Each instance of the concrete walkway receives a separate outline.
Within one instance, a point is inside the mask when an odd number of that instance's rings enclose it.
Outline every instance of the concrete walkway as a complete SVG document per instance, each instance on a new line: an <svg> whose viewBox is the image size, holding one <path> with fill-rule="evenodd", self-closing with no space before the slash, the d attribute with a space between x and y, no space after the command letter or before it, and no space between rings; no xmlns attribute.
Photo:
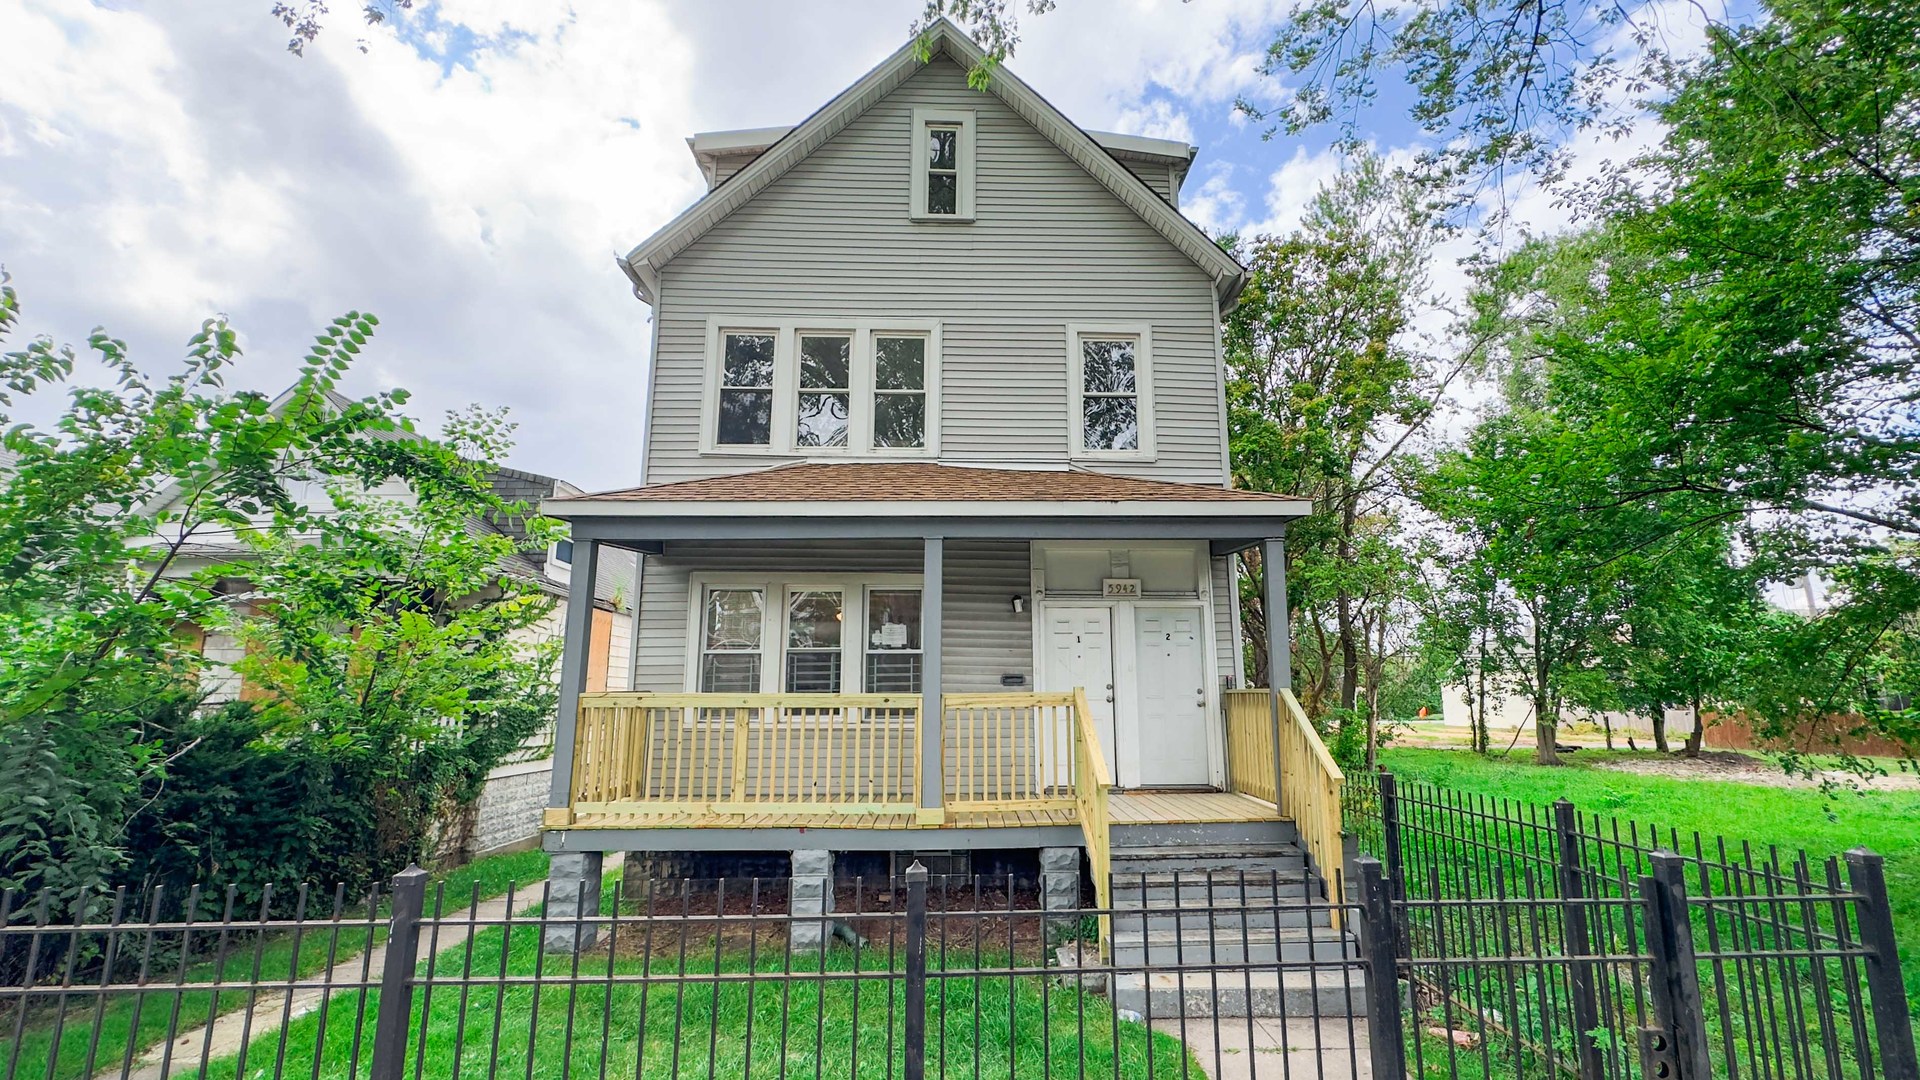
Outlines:
<svg viewBox="0 0 1920 1080"><path fill-rule="evenodd" d="M96 1074L93 1080L163 1080L167 1077L199 1072L203 1064L237 1054L243 1045L278 1032L285 1022L302 1017L320 1008L330 992L319 989L303 989L293 993L290 1007L284 992L263 992L250 1008L237 1009L179 1035L169 1043L156 1044L137 1057L130 1072L122 1073L118 1065ZM335 964L332 968L303 977L302 981L377 982L384 967L386 948L383 944ZM432 927L423 928L419 945L423 958L430 948L443 952L464 946L469 936L468 927L460 922L469 918L469 908L463 907L445 914L436 934ZM543 901L546 881L539 881L515 889L518 914ZM507 900L504 896L480 902L471 917L479 920L499 920L507 914ZM222 999L244 998L248 990L222 990ZM351 989L334 989L332 997L357 992ZM372 1035L372 1013L368 1013L366 1035ZM482 931L490 928L482 921L475 929Z"/></svg>
<svg viewBox="0 0 1920 1080"><path fill-rule="evenodd" d="M1236 1019L1188 1018L1183 1034L1180 1020L1154 1020L1153 1029L1183 1041L1212 1080L1371 1080L1366 1020L1358 1018L1335 1017L1309 1018Z"/></svg>

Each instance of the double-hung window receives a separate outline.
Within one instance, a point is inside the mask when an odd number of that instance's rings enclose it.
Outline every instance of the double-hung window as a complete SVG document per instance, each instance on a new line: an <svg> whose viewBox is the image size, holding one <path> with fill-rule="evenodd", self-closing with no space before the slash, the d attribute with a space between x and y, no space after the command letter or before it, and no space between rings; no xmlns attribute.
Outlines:
<svg viewBox="0 0 1920 1080"><path fill-rule="evenodd" d="M1151 458L1154 449L1151 380L1151 336L1145 328L1110 328L1071 326L1068 335L1072 420L1072 456L1091 458Z"/></svg>
<svg viewBox="0 0 1920 1080"><path fill-rule="evenodd" d="M759 331L730 331L722 335L720 380L714 443L726 446L767 446L771 443L776 361L776 334Z"/></svg>
<svg viewBox="0 0 1920 1080"><path fill-rule="evenodd" d="M822 335L802 334L799 339L799 374L795 434L796 446L803 448L844 448L848 446L852 404L851 371L852 338L847 335Z"/></svg>
<svg viewBox="0 0 1920 1080"><path fill-rule="evenodd" d="M701 435L703 453L722 454L920 457L935 455L939 449L940 325L930 320L735 319L717 316L709 320L707 391Z"/></svg>
<svg viewBox="0 0 1920 1080"><path fill-rule="evenodd" d="M901 335L876 333L872 336L874 357L874 390L872 444L876 449L923 449L926 445L927 358L929 341L927 335Z"/></svg>
<svg viewBox="0 0 1920 1080"><path fill-rule="evenodd" d="M761 691L762 649L766 593L760 588L714 588L706 591L702 622L699 691L709 693L752 693Z"/></svg>
<svg viewBox="0 0 1920 1080"><path fill-rule="evenodd" d="M911 152L910 217L918 220L940 222L966 222L974 219L975 156L974 111L918 108L912 110Z"/></svg>
<svg viewBox="0 0 1920 1080"><path fill-rule="evenodd" d="M864 689L870 693L919 693L922 689L921 591L917 589L889 588L868 589L864 675Z"/></svg>
<svg viewBox="0 0 1920 1080"><path fill-rule="evenodd" d="M840 693L842 688L842 657L844 610L844 592L836 589L793 589L788 592L783 690L794 693Z"/></svg>

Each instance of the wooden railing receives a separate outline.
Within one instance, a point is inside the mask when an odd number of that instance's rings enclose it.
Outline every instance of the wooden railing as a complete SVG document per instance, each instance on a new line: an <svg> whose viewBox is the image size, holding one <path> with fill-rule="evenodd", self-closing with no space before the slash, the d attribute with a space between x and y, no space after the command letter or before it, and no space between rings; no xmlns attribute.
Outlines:
<svg viewBox="0 0 1920 1080"><path fill-rule="evenodd" d="M1075 702L1072 693L946 694L943 699L945 715L943 765L946 805L950 810L971 811L1066 809L1075 805L1076 762L1080 753L1074 718Z"/></svg>
<svg viewBox="0 0 1920 1080"><path fill-rule="evenodd" d="M1227 733L1227 773L1229 790L1278 804L1276 790L1276 763L1271 695L1267 689L1227 691L1222 695Z"/></svg>
<svg viewBox="0 0 1920 1080"><path fill-rule="evenodd" d="M575 813L912 813L917 808L921 779L919 747L920 696L914 695L855 694L651 694L611 693L582 695L573 759L573 809Z"/></svg>
<svg viewBox="0 0 1920 1080"><path fill-rule="evenodd" d="M1344 902L1342 816L1343 772L1335 762L1291 690L1281 690L1280 765L1283 781L1279 806L1283 815L1293 820L1313 864L1327 884L1328 900L1335 905ZM1340 926L1340 908L1332 908L1335 930Z"/></svg>
<svg viewBox="0 0 1920 1080"><path fill-rule="evenodd" d="M1290 690L1281 690L1277 757L1271 691L1264 689L1226 691L1224 698L1228 743L1228 789L1275 803L1284 817L1293 820L1316 869L1328 883L1329 900L1340 902L1344 887L1341 875L1345 857L1341 829L1341 800L1345 777Z"/></svg>
<svg viewBox="0 0 1920 1080"><path fill-rule="evenodd" d="M1096 895L1096 907L1103 910L1111 909L1111 856L1109 794L1112 783L1084 689L1076 689L1073 693L1075 760L1074 803L1082 830ZM1104 957L1111 935L1111 915L1098 916L1101 948Z"/></svg>

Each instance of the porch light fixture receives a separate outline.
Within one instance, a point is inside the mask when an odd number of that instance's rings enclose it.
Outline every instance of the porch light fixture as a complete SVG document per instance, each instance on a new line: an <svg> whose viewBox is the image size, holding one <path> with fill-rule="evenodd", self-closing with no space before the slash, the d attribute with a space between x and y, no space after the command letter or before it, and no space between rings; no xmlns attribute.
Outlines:
<svg viewBox="0 0 1920 1080"><path fill-rule="evenodd" d="M1019 614L1023 612L1025 599L1021 594L1014 594L1011 599L1011 609L1014 614Z"/></svg>

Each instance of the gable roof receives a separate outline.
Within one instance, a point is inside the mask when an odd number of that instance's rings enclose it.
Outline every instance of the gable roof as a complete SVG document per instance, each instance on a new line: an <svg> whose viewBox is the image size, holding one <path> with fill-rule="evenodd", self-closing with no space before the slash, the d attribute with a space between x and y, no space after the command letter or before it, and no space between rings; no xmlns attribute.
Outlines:
<svg viewBox="0 0 1920 1080"><path fill-rule="evenodd" d="M984 61L984 51L950 21L942 18L798 125L777 138L767 150L618 261L634 284L636 295L651 303L656 295L659 270L733 212L740 208L935 58L944 57L968 69ZM985 90L1000 99L1211 277L1224 310L1231 307L1245 283L1247 270L1124 165L1096 139L1003 66L996 69ZM922 42L929 50L926 62L917 55Z"/></svg>

